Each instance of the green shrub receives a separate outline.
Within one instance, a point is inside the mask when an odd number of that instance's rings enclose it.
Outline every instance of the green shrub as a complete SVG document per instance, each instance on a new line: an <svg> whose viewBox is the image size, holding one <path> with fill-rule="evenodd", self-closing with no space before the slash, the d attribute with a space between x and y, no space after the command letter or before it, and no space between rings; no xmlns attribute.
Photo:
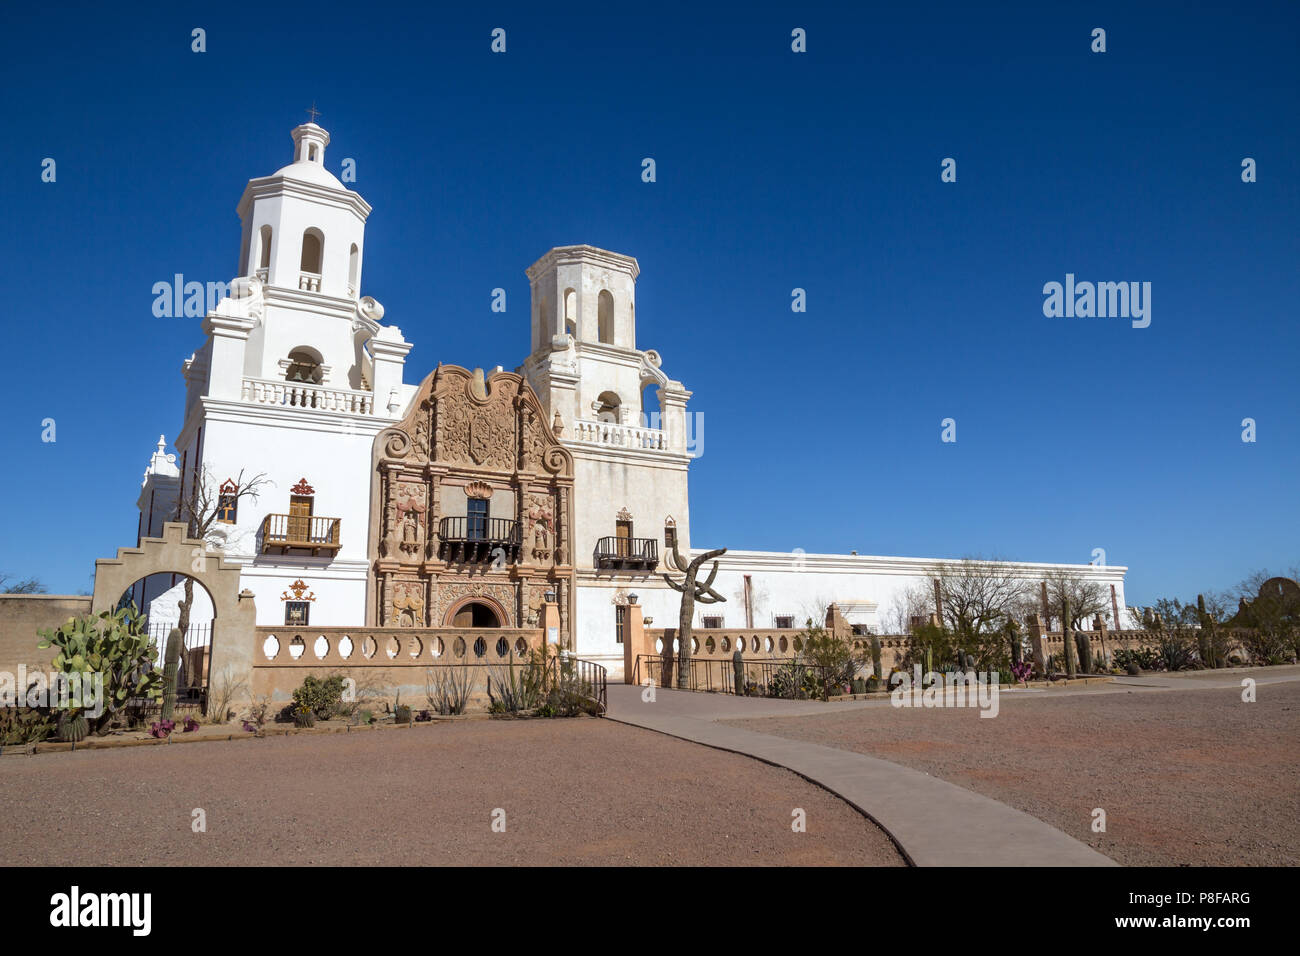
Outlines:
<svg viewBox="0 0 1300 956"><path fill-rule="evenodd" d="M1150 648L1136 648L1128 649L1120 648L1114 652L1113 659L1116 667L1127 670L1131 663L1142 670L1155 670L1160 669L1162 661L1158 650Z"/></svg>
<svg viewBox="0 0 1300 956"><path fill-rule="evenodd" d="M34 708L33 707L0 707L0 746L25 745L45 740L54 731L55 721L47 708Z"/></svg>
<svg viewBox="0 0 1300 956"><path fill-rule="evenodd" d="M342 702L343 686L343 678L337 675L322 679L308 674L300 687L294 690L292 697L295 705L309 709L317 720L327 720L334 716L338 711Z"/></svg>

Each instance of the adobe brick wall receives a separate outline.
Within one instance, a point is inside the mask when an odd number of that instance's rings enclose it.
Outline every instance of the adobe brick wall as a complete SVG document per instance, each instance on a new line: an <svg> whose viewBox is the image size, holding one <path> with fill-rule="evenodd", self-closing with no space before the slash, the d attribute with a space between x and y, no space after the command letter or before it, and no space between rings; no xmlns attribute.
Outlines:
<svg viewBox="0 0 1300 956"><path fill-rule="evenodd" d="M28 671L37 670L48 672L53 654L53 649L38 649L38 629L57 628L69 618L90 613L92 602L91 596L59 595L19 595L2 594L0 598L0 670L16 672L19 664L25 665Z"/></svg>

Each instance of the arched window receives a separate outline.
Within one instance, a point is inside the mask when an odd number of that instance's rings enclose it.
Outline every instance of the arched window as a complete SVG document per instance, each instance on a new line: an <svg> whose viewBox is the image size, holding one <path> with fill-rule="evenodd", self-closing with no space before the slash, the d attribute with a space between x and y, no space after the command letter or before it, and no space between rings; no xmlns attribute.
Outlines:
<svg viewBox="0 0 1300 956"><path fill-rule="evenodd" d="M576 336L577 318L577 298L576 291L571 288L565 291L563 295L563 318L565 331Z"/></svg>
<svg viewBox="0 0 1300 956"><path fill-rule="evenodd" d="M597 421L619 423L619 410L621 403L619 396L613 392L606 391L601 393L598 397L595 410Z"/></svg>
<svg viewBox="0 0 1300 956"><path fill-rule="evenodd" d="M258 268L263 269L268 269L271 252L272 236L272 227L268 224L262 226L260 230L260 243Z"/></svg>
<svg viewBox="0 0 1300 956"><path fill-rule="evenodd" d="M358 290L359 258L359 248L354 242L351 246L349 260L349 290L355 295Z"/></svg>
<svg viewBox="0 0 1300 956"><path fill-rule="evenodd" d="M659 429L664 427L662 419L662 406L658 396L660 386L658 382L651 380L642 382L640 424L644 427Z"/></svg>
<svg viewBox="0 0 1300 956"><path fill-rule="evenodd" d="M300 347L291 351L288 356L289 362L285 375L286 381L320 384L323 379L322 358L314 349Z"/></svg>
<svg viewBox="0 0 1300 956"><path fill-rule="evenodd" d="M304 232L302 243L301 263L300 267L302 271L316 274L320 274L321 270L323 243L323 236L316 228L310 228Z"/></svg>
<svg viewBox="0 0 1300 956"><path fill-rule="evenodd" d="M611 293L607 290L601 290L598 297L598 338L601 343L614 344L614 302Z"/></svg>

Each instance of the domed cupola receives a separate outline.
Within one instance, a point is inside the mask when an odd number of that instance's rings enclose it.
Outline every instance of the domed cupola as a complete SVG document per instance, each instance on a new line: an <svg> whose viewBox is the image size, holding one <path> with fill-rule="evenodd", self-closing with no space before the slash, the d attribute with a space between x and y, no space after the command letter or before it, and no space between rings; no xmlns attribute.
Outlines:
<svg viewBox="0 0 1300 956"><path fill-rule="evenodd" d="M294 161L268 176L250 181L237 208L244 228L239 274L258 277L268 286L356 301L359 297L365 222L372 208L358 194L349 189L325 167L325 151L330 141L329 132L312 121L293 129Z"/></svg>

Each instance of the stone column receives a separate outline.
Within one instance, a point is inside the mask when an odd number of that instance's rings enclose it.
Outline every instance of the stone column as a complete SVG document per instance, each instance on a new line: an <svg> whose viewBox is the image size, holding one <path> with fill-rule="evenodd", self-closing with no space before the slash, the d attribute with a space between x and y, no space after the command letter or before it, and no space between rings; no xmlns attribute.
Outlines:
<svg viewBox="0 0 1300 956"><path fill-rule="evenodd" d="M647 639L643 621L643 608L638 604L628 604L624 636L624 684L634 683L634 672L638 655L650 653L646 647Z"/></svg>

